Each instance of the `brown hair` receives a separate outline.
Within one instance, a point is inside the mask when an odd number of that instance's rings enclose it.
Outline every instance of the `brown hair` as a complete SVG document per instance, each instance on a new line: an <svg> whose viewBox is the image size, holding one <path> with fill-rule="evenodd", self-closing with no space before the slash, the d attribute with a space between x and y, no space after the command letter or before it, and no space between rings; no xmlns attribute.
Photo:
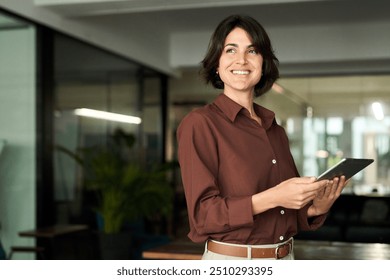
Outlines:
<svg viewBox="0 0 390 280"><path fill-rule="evenodd" d="M267 92L271 88L273 84L279 77L278 60L274 54L269 37L264 28L254 19L252 17L240 15L231 15L223 20L216 28L210 40L208 50L202 62L201 74L205 81L212 84L215 88L222 89L224 88L224 83L216 72L219 64L219 60L223 50L226 37L234 28L238 27L244 29L250 36L256 49L263 57L263 67L262 71L263 75L258 83L255 87L255 96L257 97Z"/></svg>

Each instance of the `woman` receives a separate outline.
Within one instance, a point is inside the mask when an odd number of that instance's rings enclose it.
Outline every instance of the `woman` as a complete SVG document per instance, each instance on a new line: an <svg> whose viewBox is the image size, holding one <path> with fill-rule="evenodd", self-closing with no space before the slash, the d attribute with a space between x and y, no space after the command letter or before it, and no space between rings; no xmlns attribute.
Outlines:
<svg viewBox="0 0 390 280"><path fill-rule="evenodd" d="M190 228L189 237L193 242L206 242L203 259L254 259L258 258L281 259L293 259L293 236L300 230L315 230L322 225L330 208L341 192L346 183L344 177L328 180L318 181L313 177L299 177L293 158L290 152L288 138L283 128L277 124L273 112L253 102L254 98L267 92L279 76L277 62L268 36L262 26L251 17L235 15L228 17L219 24L212 36L207 54L202 62L205 81L224 91L212 103L193 111L182 120L177 132L179 160L187 204Z"/></svg>

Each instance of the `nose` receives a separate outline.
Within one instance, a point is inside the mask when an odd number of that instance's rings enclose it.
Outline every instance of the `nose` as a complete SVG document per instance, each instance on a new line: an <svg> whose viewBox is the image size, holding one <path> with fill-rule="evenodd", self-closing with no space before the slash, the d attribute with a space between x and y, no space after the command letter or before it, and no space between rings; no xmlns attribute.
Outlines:
<svg viewBox="0 0 390 280"><path fill-rule="evenodd" d="M241 52L240 54L239 52L237 59L237 63L242 64L246 64L247 62L246 52Z"/></svg>

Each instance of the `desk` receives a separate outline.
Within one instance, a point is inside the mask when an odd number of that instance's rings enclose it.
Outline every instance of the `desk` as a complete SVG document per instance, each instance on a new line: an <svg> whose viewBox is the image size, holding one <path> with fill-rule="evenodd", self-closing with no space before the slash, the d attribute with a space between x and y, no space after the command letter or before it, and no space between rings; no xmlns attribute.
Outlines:
<svg viewBox="0 0 390 280"><path fill-rule="evenodd" d="M27 237L36 238L38 243L40 243L45 250L44 253L46 259L64 258L64 255L67 255L71 257L78 254L73 251L78 251L78 247L73 240L68 240L69 243L64 242L64 239L62 239L63 246L60 249L59 247L55 239L62 237L72 236L89 230L87 225L75 225L57 225L30 230L18 232L20 237ZM68 252L71 248L72 252Z"/></svg>
<svg viewBox="0 0 390 280"><path fill-rule="evenodd" d="M296 259L305 260L390 260L390 245L381 243L369 243L347 242L316 241L296 240L295 243L295 250L294 250Z"/></svg>
<svg viewBox="0 0 390 280"><path fill-rule="evenodd" d="M181 260L196 260L201 259L204 249L204 244L199 244L186 241L175 241L164 245L153 248L147 250L142 253L142 257L145 259L160 259Z"/></svg>
<svg viewBox="0 0 390 280"><path fill-rule="evenodd" d="M37 229L35 230L31 230L19 232L19 236L24 237L45 238L54 238L62 235L71 234L86 230L88 229L88 225L56 225L54 226L46 227Z"/></svg>
<svg viewBox="0 0 390 280"><path fill-rule="evenodd" d="M294 253L297 260L390 260L390 244L368 243L358 243L340 242L320 241L294 240ZM201 259L204 248L204 244L198 244L187 241L174 241L174 242L144 251L142 255L144 259L169 259L174 260L183 259L192 260Z"/></svg>

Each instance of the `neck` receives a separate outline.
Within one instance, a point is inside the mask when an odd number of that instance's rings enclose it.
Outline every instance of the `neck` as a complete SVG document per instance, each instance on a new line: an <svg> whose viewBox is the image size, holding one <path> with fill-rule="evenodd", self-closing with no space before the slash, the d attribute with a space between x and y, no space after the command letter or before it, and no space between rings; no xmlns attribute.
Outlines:
<svg viewBox="0 0 390 280"><path fill-rule="evenodd" d="M234 101L242 106L247 109L252 119L256 120L261 126L262 122L260 118L260 117L256 115L253 104L254 96L253 92L247 93L237 93L225 92L224 94Z"/></svg>
<svg viewBox="0 0 390 280"><path fill-rule="evenodd" d="M224 94L234 101L242 106L248 110L251 116L255 116L255 114L253 104L254 97L253 93L249 92L250 93L239 93L225 92Z"/></svg>

